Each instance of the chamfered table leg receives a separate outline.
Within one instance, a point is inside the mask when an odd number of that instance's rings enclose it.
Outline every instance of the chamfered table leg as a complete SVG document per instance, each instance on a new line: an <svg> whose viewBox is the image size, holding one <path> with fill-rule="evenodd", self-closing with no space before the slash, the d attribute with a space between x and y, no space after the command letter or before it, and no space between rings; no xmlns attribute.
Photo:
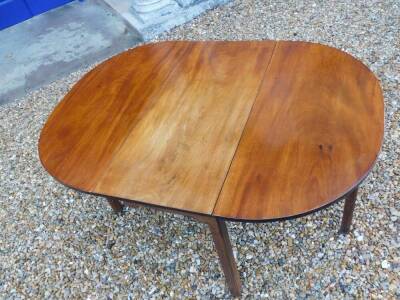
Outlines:
<svg viewBox="0 0 400 300"><path fill-rule="evenodd" d="M240 296L241 285L239 273L237 268L230 241L228 233L225 222L222 219L213 217L207 222L209 226L219 258L220 262L222 268L228 285L231 292L233 296Z"/></svg>
<svg viewBox="0 0 400 300"><path fill-rule="evenodd" d="M123 206L121 202L115 198L111 197L107 197L107 200L111 207L114 211L114 212L118 213L122 212L123 208Z"/></svg>
<svg viewBox="0 0 400 300"><path fill-rule="evenodd" d="M214 244L218 254L221 266L231 293L234 297L240 296L241 286L240 278L234 257L226 225L224 220L220 218L211 216L207 216L185 212L181 212L181 214L186 215L195 219L200 222L208 225L210 229L213 238ZM136 203L123 201L113 197L106 197L110 205L115 212L121 212L123 208L123 203L129 206L137 206ZM159 210L170 211L167 209L158 207Z"/></svg>
<svg viewBox="0 0 400 300"><path fill-rule="evenodd" d="M358 189L359 188L355 188L346 196L344 209L342 219L341 227L339 232L345 234L349 232L351 226L353 215Z"/></svg>

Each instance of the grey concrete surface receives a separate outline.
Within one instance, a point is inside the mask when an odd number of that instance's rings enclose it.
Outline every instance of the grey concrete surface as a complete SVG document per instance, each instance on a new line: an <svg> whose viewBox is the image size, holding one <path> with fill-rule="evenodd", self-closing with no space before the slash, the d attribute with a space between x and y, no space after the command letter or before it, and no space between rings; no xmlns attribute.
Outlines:
<svg viewBox="0 0 400 300"><path fill-rule="evenodd" d="M51 82L76 70L100 60L138 44L141 40L140 36L119 16L113 12L110 8L100 1L92 0L87 0L83 2L76 1L38 16L9 28L0 31L0 104L8 103L45 84Z"/></svg>
<svg viewBox="0 0 400 300"><path fill-rule="evenodd" d="M227 3L232 0L147 0L103 0L106 3L118 13L141 34L144 40L148 41L161 33L169 30L172 28L185 23L200 15L206 11Z"/></svg>

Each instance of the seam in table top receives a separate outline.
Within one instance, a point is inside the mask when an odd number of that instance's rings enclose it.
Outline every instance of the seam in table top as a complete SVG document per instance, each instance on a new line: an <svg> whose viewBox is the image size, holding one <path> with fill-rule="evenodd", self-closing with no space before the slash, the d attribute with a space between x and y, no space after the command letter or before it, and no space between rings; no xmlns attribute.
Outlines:
<svg viewBox="0 0 400 300"><path fill-rule="evenodd" d="M275 54L276 49L278 45L279 41L276 41L270 58L268 63L263 74L263 76L258 87L258 89L253 102L246 121L239 139L233 156L230 162L229 166L217 197L213 208L211 212L212 217L214 214L215 209L218 202L224 186L234 160L243 136L244 134L245 129L252 113L255 103L259 95L265 79L267 72L270 67L273 58Z"/></svg>

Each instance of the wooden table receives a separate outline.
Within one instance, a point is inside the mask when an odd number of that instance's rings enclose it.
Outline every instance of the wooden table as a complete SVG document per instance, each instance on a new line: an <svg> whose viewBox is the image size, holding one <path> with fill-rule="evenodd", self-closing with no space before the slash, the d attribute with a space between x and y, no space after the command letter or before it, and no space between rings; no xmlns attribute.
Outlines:
<svg viewBox="0 0 400 300"><path fill-rule="evenodd" d="M383 98L379 82L366 66L351 56L337 49L314 43L281 41L203 42L180 41L149 44L124 52L104 62L85 75L72 89L54 110L42 131L39 143L39 154L43 165L54 178L69 187L85 192L106 197L115 211L121 211L123 204L141 204L188 215L209 225L227 282L233 295L240 295L240 281L224 220L249 222L254 221L266 222L302 216L326 207L342 198L346 199L341 231L349 232L358 186L373 167L382 143L384 116Z"/></svg>

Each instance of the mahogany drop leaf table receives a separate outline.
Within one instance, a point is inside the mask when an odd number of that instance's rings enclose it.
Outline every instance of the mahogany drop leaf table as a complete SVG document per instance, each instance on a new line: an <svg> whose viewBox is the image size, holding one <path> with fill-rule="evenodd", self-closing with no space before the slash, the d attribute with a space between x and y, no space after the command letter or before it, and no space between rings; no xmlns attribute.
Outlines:
<svg viewBox="0 0 400 300"><path fill-rule="evenodd" d="M85 192L106 197L114 211L121 211L123 204L146 205L188 215L209 225L228 285L233 295L240 295L240 280L229 239L225 221L275 221L301 216L323 208L342 198L346 199L341 228L341 232L349 232L358 186L371 170L380 150L383 136L383 99L379 82L366 66L351 56L337 49L315 43L282 41L242 41L238 42L210 41L200 42L172 41L145 45L119 54L102 63L84 76L71 90L52 112L41 133L39 144L39 153L42 164L55 179L69 187Z"/></svg>

